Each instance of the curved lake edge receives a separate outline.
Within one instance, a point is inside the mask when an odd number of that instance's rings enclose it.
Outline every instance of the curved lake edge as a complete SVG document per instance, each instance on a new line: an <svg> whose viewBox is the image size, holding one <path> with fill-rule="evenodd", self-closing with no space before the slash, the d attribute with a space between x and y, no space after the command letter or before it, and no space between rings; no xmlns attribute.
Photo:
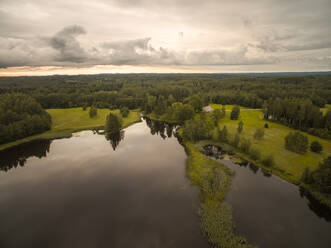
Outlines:
<svg viewBox="0 0 331 248"><path fill-rule="evenodd" d="M23 244L39 243L44 241L39 237L45 235L55 242L68 242L66 233L61 232L65 227L78 235L68 241L87 240L104 244L106 240L112 243L111 247L133 247L122 244L132 243L140 247L155 247L158 243L162 247L209 247L208 240L201 233L198 211L200 204L198 188L193 186L186 176L186 155L184 147L176 140L174 129L168 128L162 132L154 131L159 127L149 125L144 121L127 127L119 141L109 139L99 132L84 131L73 134L72 138L45 142L37 141L13 149L12 154L4 153L0 156L9 162L14 160L11 155L22 163L0 173L2 186L0 199L2 216L6 216L0 226L1 243L10 248L9 242L17 242ZM27 218L35 219L36 216L40 219L33 221L29 235L18 231L26 228ZM24 201L27 211L17 211L22 205ZM89 221L87 226L82 224L81 218ZM81 237L81 227L88 233ZM91 247L88 242L83 247ZM27 189L32 194L25 194ZM71 247L69 246L51 246L55 247ZM17 193L25 195L17 197ZM30 239L25 243L25 237ZM55 221L59 225L52 225ZM71 226L78 225L78 229ZM46 202L45 197L50 196ZM140 246L141 243L149 245ZM46 207L49 202L54 202ZM126 233L135 237L131 238ZM73 206L72 211L69 206Z"/></svg>
<svg viewBox="0 0 331 248"><path fill-rule="evenodd" d="M180 144L183 145L187 154L187 160L186 164L187 168L187 175L193 185L197 185L201 192L200 195L200 201L209 203L208 206L202 204L201 207L205 207L205 212L209 212L207 215L200 211L201 223L202 223L201 228L208 228L208 221L210 221L210 217L220 217L220 211L223 218L227 220L230 218L230 222L226 222L226 226L221 226L223 230L216 229L217 233L212 232L216 230L206 230L202 229L211 243L215 240L213 236L219 233L225 234L239 241L242 241L242 239L232 234L226 233L231 229L235 235L236 231L232 223L232 216L233 214L226 201L226 197L227 193L230 189L231 185L231 178L233 174L227 172L226 165L220 161L216 161L210 158L204 154L197 150L195 144L182 140L180 136L180 132L181 131L177 132ZM201 189L205 186L199 182L192 172L189 167L193 167L197 166L197 163L206 163L207 166L211 165L211 168L220 168L225 171L226 182L225 185L222 185L222 193L214 195ZM222 241L226 242L230 240L229 239ZM282 177L278 179L283 181ZM251 247L250 245L245 247ZM221 204L217 204L216 201L219 203ZM223 168L224 165L226 168ZM225 232L221 231L225 230ZM200 155L196 154L199 153ZM210 171L214 172L213 170Z"/></svg>
<svg viewBox="0 0 331 248"><path fill-rule="evenodd" d="M186 165L186 174L192 184L198 188L200 192L200 206L199 213L201 225L201 231L207 238L212 247L222 247L226 244L232 244L232 247L251 248L255 248L256 246L249 244L245 237L236 234L234 226L231 205L224 201L231 185L232 176L234 175L228 167L219 161L216 161L210 158L196 149L195 144L183 138L181 132L180 126L171 121L165 120L149 115L144 115L144 119L151 120L155 122L164 123L171 125L177 125L176 134L178 141L184 148L187 156Z"/></svg>
<svg viewBox="0 0 331 248"><path fill-rule="evenodd" d="M294 182L286 179L281 176L283 174L273 173L278 170L273 170L264 166L260 163L258 163L251 159L246 156L242 156L242 153L232 152L234 151L229 152L224 146L209 140L206 140L196 146L199 152L203 153L207 156L212 157L216 159L221 162L222 158L230 161L234 164L240 166L246 166L248 165L252 167L259 167L265 176L273 176L278 179L299 188L303 195L311 202L316 205L319 205L319 207L324 209L330 213L326 216L331 216L331 207L328 201L325 202L325 197L318 192L311 190L311 188L306 185L299 182ZM224 145L228 146L227 144Z"/></svg>
<svg viewBox="0 0 331 248"><path fill-rule="evenodd" d="M237 149L230 145L225 143L216 142L212 140L202 140L197 143L197 148L200 152L205 153L204 147L209 145L216 146L227 152L230 152L231 157L230 160L234 163L251 163L260 168L266 173L272 174L272 175L276 176L285 181L301 188L305 190L307 194L308 194L317 201L321 204L325 205L331 212L331 201L330 197L326 195L311 188L310 186L299 181L293 180L286 176L287 171L281 171L276 167L272 167L272 168L264 166L263 164L250 158L249 156L241 152Z"/></svg>
<svg viewBox="0 0 331 248"><path fill-rule="evenodd" d="M54 130L50 130L43 133L38 134L14 141L0 145L0 151L4 151L7 149L23 144L39 140L51 140L67 138L71 138L73 133L89 130L102 130L104 129L104 125L99 125L95 126L90 126L78 128L74 128L55 131ZM129 122L122 126L122 130L136 123L142 122L141 121L141 117L139 111L131 111L134 112L138 112L137 118Z"/></svg>
<svg viewBox="0 0 331 248"><path fill-rule="evenodd" d="M276 170L271 170L263 165L252 160L247 156L236 150L235 156L235 160L230 162L237 163L235 162L245 161L253 163L263 170L263 173L270 176L272 175L276 177L280 180L300 189L300 195L305 197L310 203L310 207L313 212L318 216L325 219L325 220L329 220L331 215L331 204L321 193L314 191L309 187L307 185L303 185L298 182L293 181L288 178L284 177L284 174L280 173ZM181 129L178 133L179 142L184 146L187 153L188 159L188 168L190 165L190 159L191 153L199 153L206 158L212 159L205 155L204 151L199 143L192 143L188 141L183 140L181 136ZM230 214L231 222L227 224L225 228L224 226L220 229L226 229L231 227L232 231L234 231L233 236L240 235L235 231L235 226L232 222L233 213L223 208L223 209L220 208L216 211L221 212L219 211L226 212L227 216L223 216L223 218L227 218ZM228 174L229 178L228 184L224 186L224 191L218 199L219 203L227 203L225 198L231 186L231 177L234 175L230 173ZM204 217L202 214L202 230L208 238L211 243L217 236L217 232L214 230L204 230L206 226L203 219ZM202 189L201 185L188 175L188 176L192 181L193 184L197 185L200 189L202 195L203 195ZM318 209L323 209L328 214L319 216ZM218 161L211 159L216 163L217 163L222 167L224 166L229 169L226 165L219 160ZM206 145L215 143L214 141L210 140L202 140ZM148 119L149 118L156 121L163 121L159 118L153 118L153 116L148 115ZM201 163L201 160L199 164L204 163L203 158ZM206 200L203 196L201 201ZM218 215L214 214L214 217L219 217ZM230 147L232 146L225 144L223 144ZM244 238L244 242L247 243L247 242ZM237 236L237 238L242 238L239 236ZM167 122L165 119L163 122ZM223 240L219 242L225 242Z"/></svg>

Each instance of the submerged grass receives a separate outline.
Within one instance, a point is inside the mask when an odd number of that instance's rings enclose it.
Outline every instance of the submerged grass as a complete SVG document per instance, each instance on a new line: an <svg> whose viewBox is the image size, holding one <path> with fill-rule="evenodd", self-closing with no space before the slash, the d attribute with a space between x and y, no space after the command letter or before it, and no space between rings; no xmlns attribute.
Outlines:
<svg viewBox="0 0 331 248"><path fill-rule="evenodd" d="M245 238L234 235L234 225L232 219L232 213L231 206L224 202L225 197L231 182L232 172L228 167L219 162L209 158L200 152L194 144L188 141L183 142L188 155L187 164L187 174L193 184L197 185L200 190L201 207L199 212L201 219L201 228L203 233L207 236L209 241L213 247L222 248L251 248L255 246L249 245Z"/></svg>
<svg viewBox="0 0 331 248"><path fill-rule="evenodd" d="M103 129L106 119L107 115L111 112L115 113L119 113L119 110L98 109L98 115L94 118L89 118L89 109L83 112L82 108L68 108L64 109L48 109L47 111L52 117L52 126L50 130L41 134L31 136L12 142L0 145L0 150L24 143L34 140L43 139L51 139L66 138L71 137L72 133L84 130L99 129ZM129 113L128 117L123 118L123 124L122 129L134 123L141 121L140 114L138 110L134 110Z"/></svg>

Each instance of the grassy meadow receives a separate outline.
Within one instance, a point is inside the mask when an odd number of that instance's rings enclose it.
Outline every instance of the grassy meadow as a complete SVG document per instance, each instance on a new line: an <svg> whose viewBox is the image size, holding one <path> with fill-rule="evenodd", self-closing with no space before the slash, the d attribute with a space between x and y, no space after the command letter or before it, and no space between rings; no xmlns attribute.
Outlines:
<svg viewBox="0 0 331 248"><path fill-rule="evenodd" d="M263 114L260 110L242 109L238 120L230 120L230 111L233 106L226 106L227 111L225 119L220 120L219 125L220 127L227 126L229 133L231 139L237 131L238 123L242 120L244 124L243 131L240 136L250 139L252 143L252 146L260 150L262 158L270 154L274 155L275 163L275 167L279 168L282 171L286 172L286 179L287 179L293 182L298 182L305 167L309 167L313 170L317 167L319 162L324 158L331 154L331 141L330 141L304 133L302 133L308 137L310 143L315 140L321 143L323 147L323 151L319 154L309 151L305 154L299 154L286 150L284 146L285 141L284 139L287 134L292 131L298 131L283 125L264 120L263 118ZM257 128L263 128L265 123L268 123L269 128L265 128L265 134L263 140L255 140L253 136ZM213 104L211 105L214 109L223 107L221 105Z"/></svg>
<svg viewBox="0 0 331 248"><path fill-rule="evenodd" d="M324 108L321 108L321 110L325 115L326 113L328 110L329 109L331 109L331 104L326 104Z"/></svg>
<svg viewBox="0 0 331 248"><path fill-rule="evenodd" d="M119 110L98 109L98 113L96 117L92 118L89 117L89 107L84 111L79 107L77 108L55 109L48 109L47 112L51 115L52 119L52 127L49 131L12 142L0 145L0 150L36 139L50 139L59 138L70 137L73 132L84 130L92 129L103 128L106 120L107 115L111 112L115 113L119 113ZM129 116L123 119L123 128L140 121L140 115L139 111L130 111Z"/></svg>

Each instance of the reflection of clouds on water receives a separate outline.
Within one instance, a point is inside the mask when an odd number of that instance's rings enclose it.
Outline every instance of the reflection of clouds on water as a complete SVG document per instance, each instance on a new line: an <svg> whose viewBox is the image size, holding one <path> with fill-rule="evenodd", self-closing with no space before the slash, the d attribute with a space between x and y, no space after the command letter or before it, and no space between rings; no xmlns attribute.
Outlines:
<svg viewBox="0 0 331 248"><path fill-rule="evenodd" d="M24 168L0 174L0 217L2 225L12 227L11 229L0 229L1 242L8 242L14 240L18 247L47 247L52 242L61 247L71 247L73 238L77 243L77 247L93 247L96 242L102 243L104 247L115 247L120 244L124 247L146 247L158 245L169 247L208 247L207 241L201 236L198 218L196 214L199 205L198 190L192 186L185 176L185 167L186 155L184 149L175 138L162 139L157 135L151 135L150 130L144 122L125 128L125 139L122 135L118 146L118 139L106 140L105 136L86 131L68 139L59 139L52 142L51 152L41 159L36 158L28 159ZM115 152L110 142L117 144Z"/></svg>

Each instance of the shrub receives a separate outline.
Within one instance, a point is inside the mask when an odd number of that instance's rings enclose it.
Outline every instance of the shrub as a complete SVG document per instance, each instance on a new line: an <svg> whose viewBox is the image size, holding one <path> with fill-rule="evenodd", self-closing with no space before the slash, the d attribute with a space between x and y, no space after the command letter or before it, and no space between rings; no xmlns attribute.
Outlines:
<svg viewBox="0 0 331 248"><path fill-rule="evenodd" d="M250 149L250 157L254 160L260 160L261 156L261 154L260 150L257 149L257 148L254 148Z"/></svg>
<svg viewBox="0 0 331 248"><path fill-rule="evenodd" d="M239 106L235 105L232 110L231 112L230 119L232 120L236 120L238 119L240 114L240 110Z"/></svg>
<svg viewBox="0 0 331 248"><path fill-rule="evenodd" d="M89 114L90 118L93 118L97 116L97 108L93 106L92 106L89 111Z"/></svg>
<svg viewBox="0 0 331 248"><path fill-rule="evenodd" d="M259 140L263 138L264 136L264 129L263 128L259 128L258 130L257 128L254 134L254 138L256 139L260 139Z"/></svg>
<svg viewBox="0 0 331 248"><path fill-rule="evenodd" d="M320 163L318 168L314 171L311 174L312 178L312 182L313 186L319 190L319 191L330 194L331 192L331 156L329 156L323 160L324 161Z"/></svg>
<svg viewBox="0 0 331 248"><path fill-rule="evenodd" d="M236 133L233 140L233 146L237 148L238 148L240 140L240 137L238 133Z"/></svg>
<svg viewBox="0 0 331 248"><path fill-rule="evenodd" d="M274 159L272 155L269 155L263 159L262 162L265 166L270 167L274 165Z"/></svg>
<svg viewBox="0 0 331 248"><path fill-rule="evenodd" d="M222 142L227 142L228 140L228 133L227 128L225 125L221 131L220 130L219 136L219 140Z"/></svg>
<svg viewBox="0 0 331 248"><path fill-rule="evenodd" d="M311 151L316 152L314 153L319 153L321 152L323 148L321 144L317 141L313 141L310 146Z"/></svg>
<svg viewBox="0 0 331 248"><path fill-rule="evenodd" d="M84 103L83 108L82 106L83 111L87 111L86 110L88 106L87 103Z"/></svg>
<svg viewBox="0 0 331 248"><path fill-rule="evenodd" d="M251 144L250 140L248 139L242 139L241 143L240 144L240 150L244 152L245 153L249 153L250 148Z"/></svg>
<svg viewBox="0 0 331 248"><path fill-rule="evenodd" d="M308 140L307 136L304 135L299 132L293 132L295 133L290 132L285 138L285 148L291 151L302 154L306 152L308 148Z"/></svg>
<svg viewBox="0 0 331 248"><path fill-rule="evenodd" d="M219 109L215 109L212 113L211 115L215 122L215 125L218 125L219 120L223 118L224 118L224 113L220 111L222 110Z"/></svg>
<svg viewBox="0 0 331 248"><path fill-rule="evenodd" d="M310 184L312 181L310 170L310 168L308 167L306 167L302 174L301 179L301 181L307 184Z"/></svg>
<svg viewBox="0 0 331 248"><path fill-rule="evenodd" d="M219 139L219 132L220 132L218 127L215 127L212 132L212 138L214 141L218 141Z"/></svg>
<svg viewBox="0 0 331 248"><path fill-rule="evenodd" d="M241 120L238 125L237 131L239 132L237 133L241 133L243 129L243 123Z"/></svg>
<svg viewBox="0 0 331 248"><path fill-rule="evenodd" d="M120 110L120 112L123 117L127 117L129 114L129 109L126 107L122 107Z"/></svg>

